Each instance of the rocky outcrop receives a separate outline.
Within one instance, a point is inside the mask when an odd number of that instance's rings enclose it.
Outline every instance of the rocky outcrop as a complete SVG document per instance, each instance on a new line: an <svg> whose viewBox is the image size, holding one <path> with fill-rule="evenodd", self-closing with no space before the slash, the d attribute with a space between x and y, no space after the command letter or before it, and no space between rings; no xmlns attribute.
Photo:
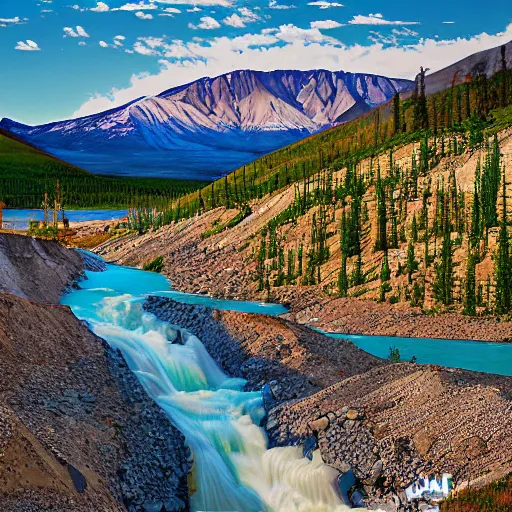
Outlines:
<svg viewBox="0 0 512 512"><path fill-rule="evenodd" d="M265 384L270 382L274 399L280 401L303 397L338 382L342 376L353 376L386 362L359 349L349 341L333 339L299 325L274 317L230 311L214 310L208 307L179 303L167 298L149 296L144 306L146 310L155 314L161 319L188 330L201 339L210 354L229 375L242 377L248 380L248 388L259 389Z"/></svg>
<svg viewBox="0 0 512 512"><path fill-rule="evenodd" d="M76 252L66 248L56 241L38 239L26 236L0 233L0 292L8 292L41 303L58 303L64 289L83 273L84 266L81 256Z"/></svg>
<svg viewBox="0 0 512 512"><path fill-rule="evenodd" d="M0 294L0 480L0 507L3 511L38 510L149 510L184 511L188 509L187 476L189 465L183 437L145 392L120 355L95 336L65 307L39 305L8 294Z"/></svg>

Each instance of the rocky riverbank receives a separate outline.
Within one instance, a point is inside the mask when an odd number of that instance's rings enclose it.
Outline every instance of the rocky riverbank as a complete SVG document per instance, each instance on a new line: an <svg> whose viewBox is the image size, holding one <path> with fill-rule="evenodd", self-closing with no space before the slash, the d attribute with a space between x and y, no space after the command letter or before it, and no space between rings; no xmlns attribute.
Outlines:
<svg viewBox="0 0 512 512"><path fill-rule="evenodd" d="M273 388L275 398L279 401L303 397L338 382L341 376L357 375L387 362L363 351L350 342L327 337L300 325L278 318L261 315L217 310L202 306L179 303L167 298L149 296L145 304L145 309L163 320L186 329L201 339L210 354L228 374L246 379L250 390L259 389L268 382L277 381Z"/></svg>
<svg viewBox="0 0 512 512"><path fill-rule="evenodd" d="M269 215L262 214L255 226L246 232L240 228L202 241L200 235L214 220L228 218L228 212L213 211L196 218L183 221L175 226L167 226L157 231L140 236L134 233L107 241L93 250L107 259L125 265L140 267L160 256L164 259L163 273L171 280L174 288L183 292L206 294L219 298L278 302L287 306L291 313L287 318L297 323L315 326L329 332L389 336L480 340L484 341L507 342L511 340L512 322L490 316L469 317L456 311L439 314L429 314L404 302L398 304L382 303L360 297L339 298L327 295L321 286L285 286L272 288L270 296L267 292L258 292L253 276L252 260L237 248L257 228L262 226Z"/></svg>
<svg viewBox="0 0 512 512"><path fill-rule="evenodd" d="M463 340L474 340L494 342L512 342L512 322L501 320L496 317L469 317L456 312L439 314L425 314L418 308L413 308L407 305L393 305L367 300L361 300L350 298L337 298L324 300L320 302L310 301L301 309L297 308L285 317L296 322L313 326L328 332L350 334L448 339Z"/></svg>
<svg viewBox="0 0 512 512"><path fill-rule="evenodd" d="M55 305L64 289L84 270L81 256L53 242L42 242L31 238L0 235L0 384L0 510L13 512L43 510L74 511L184 511L188 510L188 478L190 455L181 434L147 395L121 356L88 330L66 307Z"/></svg>
<svg viewBox="0 0 512 512"><path fill-rule="evenodd" d="M0 292L6 292L41 303L58 303L62 293L77 278L83 273L84 265L80 254L67 249L57 242L33 238L28 236L0 233Z"/></svg>
<svg viewBox="0 0 512 512"><path fill-rule="evenodd" d="M512 470L512 441L508 433L512 427L512 378L406 363L392 365L361 351L349 342L332 339L287 320L243 313L212 310L206 307L181 304L165 298L149 297L145 308L163 320L180 325L200 337L212 356L232 375L246 378L250 389L264 388L264 398L268 413L266 426L271 446L282 446L314 439L327 463L343 472L351 470L364 485L373 503L389 510L408 510L404 489L423 475L452 473L457 486L480 484L500 477Z"/></svg>

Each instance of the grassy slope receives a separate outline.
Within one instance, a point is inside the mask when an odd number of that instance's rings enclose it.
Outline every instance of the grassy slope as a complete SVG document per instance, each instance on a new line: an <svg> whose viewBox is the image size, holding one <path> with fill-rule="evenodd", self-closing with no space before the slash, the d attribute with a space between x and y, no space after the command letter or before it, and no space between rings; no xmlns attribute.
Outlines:
<svg viewBox="0 0 512 512"><path fill-rule="evenodd" d="M454 497L447 500L442 504L441 508L442 512L510 512L512 509L512 475L508 475L502 479L498 480L478 489L466 489Z"/></svg>
<svg viewBox="0 0 512 512"><path fill-rule="evenodd" d="M64 162L28 144L23 142L4 130L0 128L0 173L2 178L25 178L48 177L77 177L90 176L90 173L79 168Z"/></svg>
<svg viewBox="0 0 512 512"><path fill-rule="evenodd" d="M161 205L171 200L204 186L204 182L155 178L119 177L98 176L67 163L21 140L0 128L0 196L9 206L29 208L40 207L44 191L53 192L56 180L59 178L69 206L76 208L101 207L126 207L133 204L154 205Z"/></svg>

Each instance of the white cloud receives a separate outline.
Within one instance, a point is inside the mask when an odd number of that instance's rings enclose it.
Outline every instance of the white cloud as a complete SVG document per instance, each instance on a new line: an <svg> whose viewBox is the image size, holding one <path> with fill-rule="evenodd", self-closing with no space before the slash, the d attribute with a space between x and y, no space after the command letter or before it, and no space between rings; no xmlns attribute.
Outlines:
<svg viewBox="0 0 512 512"><path fill-rule="evenodd" d="M246 7L242 7L237 10L242 14L246 21L252 20L250 21L257 21L261 19L260 16Z"/></svg>
<svg viewBox="0 0 512 512"><path fill-rule="evenodd" d="M209 16L205 16L200 18L200 23L196 25L189 23L189 28L194 29L201 29L208 30L217 29L221 26L219 22L214 18Z"/></svg>
<svg viewBox="0 0 512 512"><path fill-rule="evenodd" d="M153 2L157 2L162 4L171 5L190 5L194 6L194 8L199 6L206 7L220 6L223 7L231 7L233 4L233 0L150 0Z"/></svg>
<svg viewBox="0 0 512 512"><path fill-rule="evenodd" d="M28 18L21 18L17 16L13 18L0 18L0 27L4 28L10 25L16 25L26 23L28 20Z"/></svg>
<svg viewBox="0 0 512 512"><path fill-rule="evenodd" d="M492 35L482 33L472 37L443 40L428 38L406 46L386 46L381 43L345 45L335 39L324 36L317 30L306 30L287 25L274 29L265 29L256 34L248 34L230 39L226 37L216 37L207 41L195 41L187 43L159 38L137 41L133 49L159 58L161 68L157 74L143 73L132 75L129 85L123 89L116 89L92 97L75 112L74 117L83 116L125 104L137 97L156 94L171 87L190 82L204 76L214 76L234 70L247 68L249 62L251 69L266 71L277 69L325 69L372 73L395 77L414 78L420 65L428 67L433 71L438 70L474 53L506 43L512 39L512 23L503 32ZM314 41L319 34L322 39Z"/></svg>
<svg viewBox="0 0 512 512"><path fill-rule="evenodd" d="M64 37L68 37L67 36L75 38L83 37L84 38L88 38L90 37L88 33L84 30L82 26L78 26L77 25L76 30L70 27L64 27L63 29L64 33Z"/></svg>
<svg viewBox="0 0 512 512"><path fill-rule="evenodd" d="M456 22L452 21L444 21L441 23L446 24L453 24Z"/></svg>
<svg viewBox="0 0 512 512"><path fill-rule="evenodd" d="M310 23L311 27L311 28L324 29L331 29L341 27L345 25L333 20L324 20L322 21L314 21Z"/></svg>
<svg viewBox="0 0 512 512"><path fill-rule="evenodd" d="M419 35L418 32L412 30L406 27L402 27L404 28L396 29L397 28L392 29L392 33L395 35L400 36L415 37Z"/></svg>
<svg viewBox="0 0 512 512"><path fill-rule="evenodd" d="M382 14L378 13L374 14L370 14L367 16L361 15L357 15L353 17L354 18L347 23L354 25L418 25L420 22L408 21L389 21L384 19Z"/></svg>
<svg viewBox="0 0 512 512"><path fill-rule="evenodd" d="M22 41L18 42L15 48L16 50L25 51L40 51L40 48L37 43L31 40L26 40L26 42Z"/></svg>
<svg viewBox="0 0 512 512"><path fill-rule="evenodd" d="M242 16L234 12L231 16L224 18L223 22L227 25L234 27L241 28L245 27L247 23L255 22L261 20L260 16L244 6L238 9Z"/></svg>
<svg viewBox="0 0 512 512"><path fill-rule="evenodd" d="M308 3L307 5L320 7L318 8L322 9L326 9L334 7L344 7L344 5L340 3L321 0L316 0L318 1L313 1Z"/></svg>
<svg viewBox="0 0 512 512"><path fill-rule="evenodd" d="M278 5L277 0L270 0L268 7L271 9L285 10L290 9L295 9L296 7L295 5L289 4L290 5L284 4L279 4Z"/></svg>
<svg viewBox="0 0 512 512"><path fill-rule="evenodd" d="M136 17L143 20L149 20L153 19L153 15L148 13L144 13L143 11L139 11L135 13L135 15Z"/></svg>
<svg viewBox="0 0 512 512"><path fill-rule="evenodd" d="M246 25L244 21L237 13L233 13L232 15L227 17L223 20L224 24L234 27L241 28L246 27Z"/></svg>
<svg viewBox="0 0 512 512"><path fill-rule="evenodd" d="M143 1L141 1L137 3L129 3L125 4L118 8L112 10L125 11L135 11L154 10L159 9L157 5L153 3L146 3Z"/></svg>
<svg viewBox="0 0 512 512"><path fill-rule="evenodd" d="M104 48L105 48L109 47L108 43L104 42L106 41L101 40L100 42L99 40L99 45Z"/></svg>
<svg viewBox="0 0 512 512"><path fill-rule="evenodd" d="M182 12L180 9L171 7L167 7L169 8L165 8L162 10L166 13L176 14L180 14Z"/></svg>
<svg viewBox="0 0 512 512"><path fill-rule="evenodd" d="M102 2L97 2L97 3L96 7L89 9L93 12L108 12L110 9L108 5L106 3Z"/></svg>

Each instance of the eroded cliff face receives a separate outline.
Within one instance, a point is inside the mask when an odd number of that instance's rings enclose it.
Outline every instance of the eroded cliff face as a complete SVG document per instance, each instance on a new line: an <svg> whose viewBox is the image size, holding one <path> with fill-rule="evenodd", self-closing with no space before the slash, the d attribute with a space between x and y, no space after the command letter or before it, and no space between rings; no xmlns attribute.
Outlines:
<svg viewBox="0 0 512 512"><path fill-rule="evenodd" d="M64 289L83 273L84 265L80 254L65 248L59 243L55 241L38 239L26 236L0 233L0 292L12 293L23 298L42 303L58 303Z"/></svg>
<svg viewBox="0 0 512 512"><path fill-rule="evenodd" d="M31 301L57 302L64 288L84 269L81 256L54 243L0 234L0 289L27 296L33 301L0 291L0 510L13 512L42 510L73 511L163 510L180 512L188 510L187 478L190 467L190 453L184 446L184 438L155 403L147 395L121 356L95 335L64 306L39 304Z"/></svg>

